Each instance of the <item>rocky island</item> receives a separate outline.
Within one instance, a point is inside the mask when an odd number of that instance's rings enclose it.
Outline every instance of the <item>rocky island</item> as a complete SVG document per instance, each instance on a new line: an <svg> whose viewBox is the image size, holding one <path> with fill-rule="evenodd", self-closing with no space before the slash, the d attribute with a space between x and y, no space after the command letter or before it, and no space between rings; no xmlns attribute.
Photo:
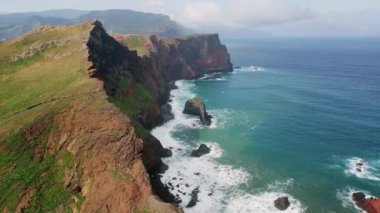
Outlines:
<svg viewBox="0 0 380 213"><path fill-rule="evenodd" d="M183 111L184 115L185 114L196 116L199 116L201 122L205 125L210 126L212 117L209 115L208 114L206 110L206 107L202 99L198 96L195 97L186 101L184 110Z"/></svg>

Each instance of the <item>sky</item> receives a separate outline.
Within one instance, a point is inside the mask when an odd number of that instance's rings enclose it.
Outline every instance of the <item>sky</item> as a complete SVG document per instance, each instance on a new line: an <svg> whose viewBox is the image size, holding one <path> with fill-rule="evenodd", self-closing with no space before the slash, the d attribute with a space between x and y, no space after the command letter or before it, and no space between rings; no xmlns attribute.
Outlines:
<svg viewBox="0 0 380 213"><path fill-rule="evenodd" d="M202 32L217 32L228 35L241 37L254 35L259 36L331 36L335 37L346 36L350 37L371 36L380 36L380 0L194 0L106 0L27 0L0 0L0 12L3 13L47 10L68 8L72 9L91 10L118 9L131 9L141 11L168 14L172 19L187 27Z"/></svg>

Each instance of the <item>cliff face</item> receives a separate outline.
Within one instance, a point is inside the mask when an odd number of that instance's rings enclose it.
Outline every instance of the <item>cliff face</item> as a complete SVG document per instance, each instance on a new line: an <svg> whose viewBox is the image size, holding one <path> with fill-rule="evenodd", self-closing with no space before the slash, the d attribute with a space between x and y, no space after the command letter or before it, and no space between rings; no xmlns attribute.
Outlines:
<svg viewBox="0 0 380 213"><path fill-rule="evenodd" d="M145 101L153 103L153 98L146 88L142 86L141 73L132 73L119 67L133 68L137 66L133 62L139 63L137 56L120 45L111 38L97 25L86 23L80 25L61 27L43 27L16 40L7 42L0 42L0 73L2 96L0 107L0 212L133 212L138 211L165 212L179 212L173 205L161 201L153 192L145 165L149 172L158 170L162 163L161 158L165 149L156 141L144 140L148 132L120 110L126 104L138 104ZM124 94L133 94L134 90L140 93L126 102L115 102ZM130 90L120 91L120 83L124 83ZM135 105L127 105L130 110L141 110ZM118 82L131 76L132 82ZM109 65L115 72L107 73ZM100 78L89 78L89 69L91 77L96 75ZM87 47L89 40L93 46ZM94 66L99 68L95 73ZM90 49L99 54L94 54Z"/></svg>
<svg viewBox="0 0 380 213"><path fill-rule="evenodd" d="M219 37L215 34L176 38L165 39L161 39L156 36L151 36L146 48L149 54L142 56L138 56L136 51L129 50L127 46L122 46L121 41L117 41L106 33L100 22L96 22L94 28L91 32L91 36L87 44L89 49L89 60L93 62L93 67L90 68L90 75L102 79L105 83L105 88L109 96L118 102L124 103L133 98L134 94L141 93L145 100L134 110L126 109L127 113L138 121L145 128L150 129L163 121L160 110L160 106L166 103L169 97L169 89L168 82L181 79L192 79L197 78L205 74L215 72L232 72L232 65L229 54L226 47L220 43Z"/></svg>
<svg viewBox="0 0 380 213"><path fill-rule="evenodd" d="M5 116L0 117L0 163L1 171L0 182L5 184L0 185L0 212L40 211L126 212L141 211L164 212L180 212L180 210L165 202L176 203L175 198L160 181L160 176L167 168L160 158L171 156L170 150L166 149L147 130L163 121L162 105L166 103L169 97L170 81L185 78L194 78L209 72L231 70L228 53L216 35L210 35L168 40L161 40L154 36L150 40L150 54L141 57L108 35L99 22L64 27L43 27L17 40L0 44L0 82L0 87L6 98L0 105L0 112Z"/></svg>
<svg viewBox="0 0 380 213"><path fill-rule="evenodd" d="M221 44L217 35L205 35L182 38L162 40L155 36L146 41L148 54L139 57L136 51L132 51L126 46L121 44L127 36L116 36L122 41L117 41L105 32L100 22L95 22L90 38L87 44L89 52L89 59L93 64L89 71L91 76L104 80L104 87L110 99L123 111L140 125L147 129L151 129L163 121L162 105L166 103L169 97L170 81L181 79L193 79L212 72L228 72L233 70L229 55L225 46ZM153 189L165 202L177 202L174 196L169 193L168 188L161 183L159 174L166 171L167 166L162 163L161 158L170 156L169 151L163 148L158 140L143 130L144 151L142 157L145 166L149 174Z"/></svg>
<svg viewBox="0 0 380 213"><path fill-rule="evenodd" d="M167 80L190 79L198 78L205 74L215 72L232 72L232 64L230 61L230 56L227 50L226 46L222 45L217 34L211 34L207 35L203 35L166 39L160 39L155 36L150 37L153 45L152 58L156 59L158 65L163 72L165 77Z"/></svg>

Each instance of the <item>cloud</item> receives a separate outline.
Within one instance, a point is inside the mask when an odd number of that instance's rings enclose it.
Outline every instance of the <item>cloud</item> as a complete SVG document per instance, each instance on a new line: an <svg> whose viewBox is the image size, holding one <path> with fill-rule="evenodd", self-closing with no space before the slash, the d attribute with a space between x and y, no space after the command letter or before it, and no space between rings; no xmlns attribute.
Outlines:
<svg viewBox="0 0 380 213"><path fill-rule="evenodd" d="M369 36L380 36L380 29L378 26L378 11L375 9L364 9L366 10L350 11L335 11L323 14L314 18L303 21L291 23L285 25L268 27L267 26L266 30L271 32L272 35L287 36L331 36L336 37Z"/></svg>
<svg viewBox="0 0 380 213"><path fill-rule="evenodd" d="M166 11L165 6L166 8L166 6L163 0L148 0L143 3L143 5L142 9L145 11L150 12L165 13Z"/></svg>
<svg viewBox="0 0 380 213"><path fill-rule="evenodd" d="M297 5L288 3L286 4L279 0L235 0L234 2L230 1L223 4L204 1L185 4L183 10L174 18L184 25L189 27L201 29L206 28L212 28L216 29L223 28L235 29L246 28L252 29L253 28L274 25L280 25L282 24L311 18L314 14L310 9L304 8Z"/></svg>
<svg viewBox="0 0 380 213"><path fill-rule="evenodd" d="M186 5L183 10L182 12L181 10L179 17L178 15L174 18L180 22L180 23L184 25L192 28L196 28L212 26L216 24L221 20L222 12L221 7L218 5L213 3L207 2L194 2L196 3L191 3Z"/></svg>

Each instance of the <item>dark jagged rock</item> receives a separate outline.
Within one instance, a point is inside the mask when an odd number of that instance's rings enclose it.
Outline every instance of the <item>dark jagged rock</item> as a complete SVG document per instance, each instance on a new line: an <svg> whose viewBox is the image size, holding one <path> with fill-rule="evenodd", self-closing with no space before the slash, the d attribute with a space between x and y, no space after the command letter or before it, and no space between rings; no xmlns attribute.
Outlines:
<svg viewBox="0 0 380 213"><path fill-rule="evenodd" d="M353 193L352 196L353 200L356 202L363 202L366 198L365 194L361 192L355 192L357 193Z"/></svg>
<svg viewBox="0 0 380 213"><path fill-rule="evenodd" d="M195 150L192 151L191 156L194 157L200 157L206 154L210 153L211 149L207 146L205 144L201 144L199 148Z"/></svg>
<svg viewBox="0 0 380 213"><path fill-rule="evenodd" d="M363 166L365 165L361 162L357 163L356 164L356 171L361 172L363 171Z"/></svg>
<svg viewBox="0 0 380 213"><path fill-rule="evenodd" d="M166 185L162 183L160 175L152 175L154 176L150 176L150 180L152 187L153 191L165 202L178 204L181 203L181 200L175 196L169 191L169 187ZM170 183L167 185L171 186L172 184Z"/></svg>
<svg viewBox="0 0 380 213"><path fill-rule="evenodd" d="M198 201L198 194L200 191L199 192L199 187L195 188L191 193L191 199L189 203L188 203L186 207L189 208L194 207Z"/></svg>
<svg viewBox="0 0 380 213"><path fill-rule="evenodd" d="M197 96L192 99L187 100L183 113L186 114L197 116L199 116L202 123L209 126L211 123L211 116L207 114L206 107L202 99L198 96Z"/></svg>
<svg viewBox="0 0 380 213"><path fill-rule="evenodd" d="M154 137L150 135L150 136L143 141L143 152L142 159L144 166L149 174L150 180L154 193L158 195L163 201L171 203L180 203L180 200L175 197L169 190L171 183L167 186L162 183L161 180L160 174L164 173L168 168L168 166L162 162L161 158L166 157L170 157L172 154L171 150L163 148L160 142Z"/></svg>
<svg viewBox="0 0 380 213"><path fill-rule="evenodd" d="M163 121L164 123L170 120L174 119L174 116L171 111L172 110L171 105L167 104L160 106L161 113L161 117L162 115Z"/></svg>
<svg viewBox="0 0 380 213"><path fill-rule="evenodd" d="M357 192L352 194L352 198L355 203L358 207L362 209L368 213L379 213L380 211L380 199L378 198L366 198L366 196L364 193L360 192Z"/></svg>
<svg viewBox="0 0 380 213"><path fill-rule="evenodd" d="M172 151L170 149L166 149L162 147L161 143L154 137L150 135L143 141L143 151L142 160L146 169L149 174L153 175L161 173L163 173L167 170L168 166L163 163L161 159L163 157L169 157L172 155Z"/></svg>
<svg viewBox="0 0 380 213"><path fill-rule="evenodd" d="M274 202L274 206L278 209L282 211L286 210L290 205L290 203L288 197L281 197L277 199Z"/></svg>

